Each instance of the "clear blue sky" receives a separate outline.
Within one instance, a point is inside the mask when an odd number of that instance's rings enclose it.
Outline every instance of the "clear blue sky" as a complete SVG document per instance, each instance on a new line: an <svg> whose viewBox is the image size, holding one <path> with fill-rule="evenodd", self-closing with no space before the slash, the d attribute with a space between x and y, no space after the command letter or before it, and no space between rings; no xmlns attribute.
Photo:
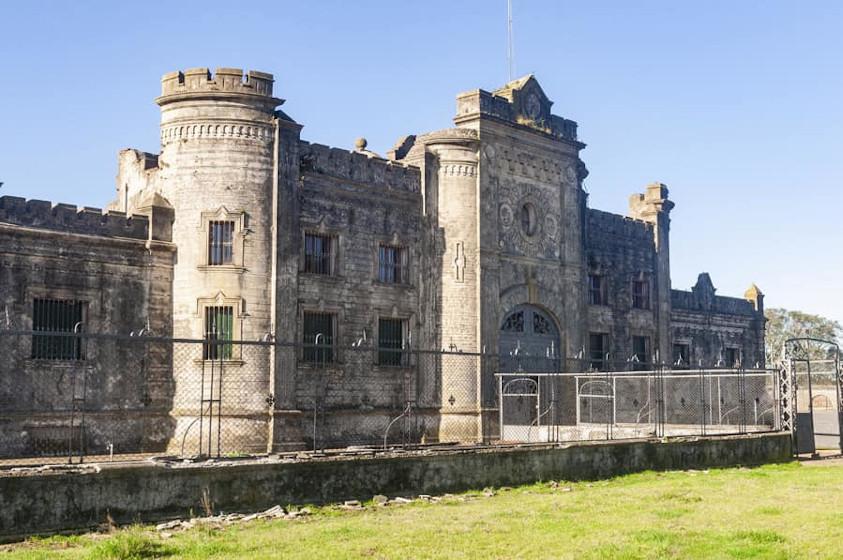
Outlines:
<svg viewBox="0 0 843 560"><path fill-rule="evenodd" d="M819 313L843 320L843 32L843 2L719 1L608 1L514 0L516 74L535 73L560 114L578 121L589 175L590 206L623 213L628 195L654 179L668 184L675 204L671 244L674 288L690 288L700 271L710 272L720 294L740 295L753 280L767 293L767 304ZM449 127L457 92L480 87L491 90L506 81L506 0L350 1L278 1L270 2L7 2L0 20L0 124L0 179L3 193L92 206L104 206L113 195L117 150L127 147L158 151L156 97L161 73L196 66L233 66L274 72L277 95L288 100L283 109L304 125L303 138L350 149L356 136L367 136L374 151L385 152L400 135Z"/></svg>

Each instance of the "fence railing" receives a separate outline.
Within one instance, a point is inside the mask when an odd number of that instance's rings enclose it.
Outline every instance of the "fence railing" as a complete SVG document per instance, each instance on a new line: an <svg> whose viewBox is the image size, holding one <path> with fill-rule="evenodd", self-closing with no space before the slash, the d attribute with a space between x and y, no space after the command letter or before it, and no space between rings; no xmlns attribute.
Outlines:
<svg viewBox="0 0 843 560"><path fill-rule="evenodd" d="M591 361L526 356L465 353L455 349L428 351L408 348L284 343L274 341L194 340L150 336L148 332L132 336L85 333L0 330L0 463L49 462L143 458L152 455L230 457L297 449L375 448L431 444L562 441L679 434L737 433L777 427L774 374L765 371L703 370L670 371L631 361L604 364L615 373L590 372ZM516 373L499 375L502 365L551 374Z"/></svg>
<svg viewBox="0 0 843 560"><path fill-rule="evenodd" d="M657 369L648 371L568 373L498 373L500 440L506 442L550 442L694 435L737 434L778 430L780 425L778 386L778 370L711 369L683 370Z"/></svg>

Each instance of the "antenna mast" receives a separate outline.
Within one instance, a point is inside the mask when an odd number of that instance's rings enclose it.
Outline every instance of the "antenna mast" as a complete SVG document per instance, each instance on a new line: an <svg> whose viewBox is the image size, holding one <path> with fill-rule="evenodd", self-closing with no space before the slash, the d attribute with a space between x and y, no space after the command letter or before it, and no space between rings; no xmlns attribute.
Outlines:
<svg viewBox="0 0 843 560"><path fill-rule="evenodd" d="M507 0L508 16L507 25L508 23L508 51L507 55L508 61L508 81L512 81L514 78L514 48L513 41L512 18L512 0Z"/></svg>

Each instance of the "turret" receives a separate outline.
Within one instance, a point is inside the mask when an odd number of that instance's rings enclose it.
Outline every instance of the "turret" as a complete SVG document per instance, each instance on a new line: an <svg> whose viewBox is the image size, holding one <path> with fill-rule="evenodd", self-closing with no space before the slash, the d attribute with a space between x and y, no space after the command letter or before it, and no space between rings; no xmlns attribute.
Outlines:
<svg viewBox="0 0 843 560"><path fill-rule="evenodd" d="M439 337L441 346L449 351L480 352L481 293L478 189L478 176L479 144L476 131L453 129L430 134L423 137L427 151L433 158L433 168L425 189L441 235L441 260L437 264L440 274L437 290L439 297L440 328ZM468 365L461 356L445 356L442 361L440 403L442 414L439 437L446 440L472 433L478 427L480 361Z"/></svg>
<svg viewBox="0 0 843 560"><path fill-rule="evenodd" d="M222 67L212 74L204 67L163 75L161 94L156 100L161 109L161 150L158 160L157 190L173 205L173 240L178 247L173 284L173 328L175 337L220 340L258 340L273 332L273 272L276 237L274 195L278 173L276 135L279 120L274 110L283 101L273 97L273 75ZM225 401L222 406L222 448L227 451L235 441L239 450L264 451L268 442L259 434L266 433L265 396L271 392L271 357L269 352L238 345L194 345L177 348L174 356L176 387L174 414L177 418L176 439L186 438L189 447L198 443L198 430L189 428L196 418L199 395L226 392L243 396ZM201 386L202 371L212 364L234 373L215 383L237 383L233 388ZM216 434L211 441L206 438L204 452L217 448Z"/></svg>
<svg viewBox="0 0 843 560"><path fill-rule="evenodd" d="M269 307L271 250L274 129L274 110L283 101L272 96L273 78L271 74L220 67L213 75L205 67L165 74L162 79L162 95L155 100L161 108L161 144L159 182L162 193L172 204L175 214L173 237L180 247L174 282L174 334L178 337L202 337L208 328L204 319L206 302L222 303L231 308L234 316L231 335L235 338L257 339L271 330L271 315Z"/></svg>
<svg viewBox="0 0 843 560"><path fill-rule="evenodd" d="M655 267L656 275L652 288L657 324L658 360L669 360L672 353L670 326L671 316L671 287L669 249L670 213L675 204L668 198L669 192L666 185L656 182L648 185L644 193L633 194L629 201L629 212L630 216L653 224L656 259Z"/></svg>

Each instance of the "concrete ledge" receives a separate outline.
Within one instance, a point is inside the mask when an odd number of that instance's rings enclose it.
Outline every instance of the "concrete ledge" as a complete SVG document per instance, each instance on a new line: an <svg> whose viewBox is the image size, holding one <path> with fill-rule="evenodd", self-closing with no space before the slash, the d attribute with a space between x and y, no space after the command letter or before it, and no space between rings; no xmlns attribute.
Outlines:
<svg viewBox="0 0 843 560"><path fill-rule="evenodd" d="M84 529L103 523L108 515L119 523L150 522L202 513L202 494L210 496L215 512L246 512L263 510L276 504L326 503L348 499L369 499L373 494L398 495L451 492L490 486L515 485L550 479L578 480L600 478L639 471L718 467L788 461L791 457L791 439L788 433L735 436L622 441L502 448L491 447L412 453L395 456L325 458L300 462L274 460L216 463L212 465L184 464L171 465L146 463L93 467L87 472L67 473L2 473L0 481L0 540L12 540L34 534Z"/></svg>

